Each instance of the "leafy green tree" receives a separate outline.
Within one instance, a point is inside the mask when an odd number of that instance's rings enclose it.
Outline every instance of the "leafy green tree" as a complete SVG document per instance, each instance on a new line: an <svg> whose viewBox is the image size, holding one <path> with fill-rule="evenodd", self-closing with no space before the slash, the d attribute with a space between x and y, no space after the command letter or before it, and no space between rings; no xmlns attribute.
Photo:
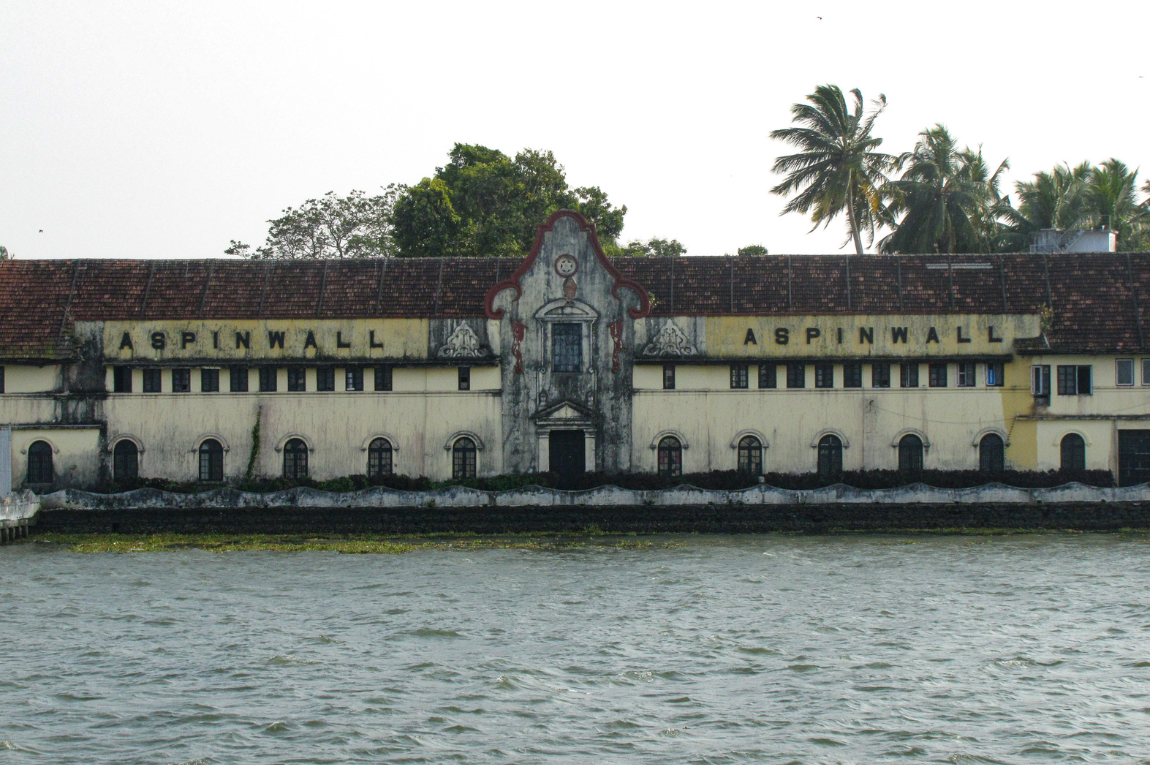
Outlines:
<svg viewBox="0 0 1150 765"><path fill-rule="evenodd" d="M686 254L687 250L681 243L674 239L669 240L658 238L653 238L645 242L638 240L632 240L622 249L620 254L632 257L680 257Z"/></svg>
<svg viewBox="0 0 1150 765"><path fill-rule="evenodd" d="M800 149L799 153L778 157L773 166L773 172L786 174L783 181L771 189L772 193L785 196L794 194L783 209L783 213L797 212L810 215L816 229L821 223L824 228L840 213L846 212L850 238L858 254L864 253L860 232L865 230L871 243L880 220L881 190L887 179L886 174L897 167L897 158L876 151L883 140L872 135L874 122L886 107L885 95L880 95L871 114L866 114L860 89L852 89L853 109L849 108L841 90L836 85L822 85L806 98L807 103L794 104L791 109L793 127L771 131L771 138L783 141Z"/></svg>
<svg viewBox="0 0 1150 765"><path fill-rule="evenodd" d="M1009 166L1005 160L992 174L979 151L958 149L955 140L941 124L922 132L914 150L899 159L906 168L900 178L887 184L885 192L890 200L884 214L892 221L902 216L893 226L895 231L880 241L880 250L885 253L943 253L986 252L993 246L1001 200L998 195L999 174Z"/></svg>
<svg viewBox="0 0 1150 765"><path fill-rule="evenodd" d="M286 208L280 217L269 221L269 231L264 245L253 250L250 245L232 239L226 254L252 259L356 258L393 256L395 245L391 233L391 213L401 187L390 185L381 194L369 197L365 192L354 190L344 198L330 192L318 199L309 199L298 208Z"/></svg>
<svg viewBox="0 0 1150 765"><path fill-rule="evenodd" d="M1035 173L1032 181L1019 181L1014 184L1019 203L1017 208L1011 206L1009 198L1004 199L1000 211L1005 224L999 244L1000 249L1006 251L1023 251L1033 242L1035 234L1042 229L1070 230L1082 226L1086 212L1086 182L1093 168L1087 161L1073 167L1065 164L1054 167L1052 171Z"/></svg>
<svg viewBox="0 0 1150 765"><path fill-rule="evenodd" d="M761 245L749 245L749 246L738 248L737 252L738 256L762 256L768 254L768 249Z"/></svg>
<svg viewBox="0 0 1150 765"><path fill-rule="evenodd" d="M558 209L576 209L597 227L598 235L605 245L613 245L622 229L626 206L614 207L599 187L568 188L564 170L550 151L523 150L513 159L497 150L478 145L456 144L449 154L449 164L437 169L435 175L412 187L395 202L394 237L401 255L516 256L526 253L533 242L536 226Z"/></svg>

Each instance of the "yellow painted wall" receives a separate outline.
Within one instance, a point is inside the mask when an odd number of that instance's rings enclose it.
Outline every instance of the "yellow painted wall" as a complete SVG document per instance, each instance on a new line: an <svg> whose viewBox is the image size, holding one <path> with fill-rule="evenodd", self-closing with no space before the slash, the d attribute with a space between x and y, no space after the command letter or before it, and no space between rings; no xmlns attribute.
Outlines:
<svg viewBox="0 0 1150 765"><path fill-rule="evenodd" d="M95 428L45 428L41 429L14 429L12 433L12 479L14 488L24 487L27 475L27 448L36 441L43 440L53 447L53 468L56 486L89 486L98 479L100 459L99 444L99 430Z"/></svg>
<svg viewBox="0 0 1150 765"><path fill-rule="evenodd" d="M221 381L222 393L111 394L105 404L110 449L119 438L130 436L145 447L140 459L140 474L189 481L198 479L197 446L205 437L218 438L225 446L224 470L226 479L242 478L250 455L252 429L258 409L262 408L260 474L272 478L282 474L282 452L276 450L291 436L301 436L314 450L309 457L309 475L319 480L366 472L368 441L375 436L388 437L398 449L394 455L394 472L440 480L451 478L451 454L445 447L452 435L462 431L474 433L486 447L478 455L479 475L502 472L500 397L492 395L492 381L498 379L498 368L474 368L471 392L458 392L456 369L404 368L393 370L393 392L375 392L370 374L365 375L365 392L344 392L342 370L337 369L336 392L314 392L314 376L308 378L312 389L306 393L286 392L286 370L281 370L280 390L274 393L259 393L254 373L250 393L228 393L226 376ZM164 370L165 390L170 390L170 370Z"/></svg>
<svg viewBox="0 0 1150 765"><path fill-rule="evenodd" d="M829 356L836 357L921 357L968 355L1010 355L1014 338L1033 337L1040 333L1038 317L1015 315L918 315L894 316L843 315L839 316L808 316L764 317L754 316L706 317L706 353L711 357L783 358ZM907 329L907 342L894 342L892 330L896 327ZM873 343L860 340L860 328L873 329ZM787 341L784 345L775 339L778 330L785 330ZM939 342L928 342L931 327L935 328ZM753 330L756 343L747 342L747 329ZM808 340L807 329L817 330L819 335ZM970 342L959 342L959 329ZM1001 338L1002 342L990 342L992 327L995 338Z"/></svg>
<svg viewBox="0 0 1150 765"><path fill-rule="evenodd" d="M35 366L27 365L4 365L4 394L11 394L50 392L56 389L60 383L60 365Z"/></svg>
<svg viewBox="0 0 1150 765"><path fill-rule="evenodd" d="M428 319L368 319L322 320L303 320L169 321L108 321L103 325L103 341L106 359L127 361L219 358L223 362L230 362L279 359L353 359L386 358L426 359L428 351ZM237 347L236 332L250 334L250 348ZM269 342L269 332L283 332L283 348ZM153 348L153 336L156 332L162 336L162 349ZM129 334L132 348L121 348L124 332ZM317 347L306 347L309 330L314 336ZM194 333L195 341L184 343L183 332ZM370 348L372 331L376 341L382 348ZM340 332L348 348L339 348Z"/></svg>

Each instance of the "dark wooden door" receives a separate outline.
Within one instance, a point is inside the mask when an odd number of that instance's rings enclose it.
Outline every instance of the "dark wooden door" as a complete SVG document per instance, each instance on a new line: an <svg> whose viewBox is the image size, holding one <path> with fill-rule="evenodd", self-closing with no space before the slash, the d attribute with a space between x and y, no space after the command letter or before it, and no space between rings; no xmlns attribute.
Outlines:
<svg viewBox="0 0 1150 765"><path fill-rule="evenodd" d="M549 441L549 470L559 476L561 481L569 481L585 472L585 437L583 431L566 431L556 430L550 432Z"/></svg>
<svg viewBox="0 0 1150 765"><path fill-rule="evenodd" d="M1119 460L1119 485L1124 486L1140 484L1150 481L1150 430L1118 430Z"/></svg>

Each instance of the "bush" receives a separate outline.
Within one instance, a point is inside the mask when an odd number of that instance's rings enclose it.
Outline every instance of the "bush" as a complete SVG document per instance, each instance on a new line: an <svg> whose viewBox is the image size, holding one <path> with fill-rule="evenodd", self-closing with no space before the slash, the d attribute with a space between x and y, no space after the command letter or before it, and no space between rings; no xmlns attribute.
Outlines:
<svg viewBox="0 0 1150 765"><path fill-rule="evenodd" d="M594 472L564 480L554 473L510 474L434 482L425 477L352 475L323 481L275 478L240 480L234 488L255 493L265 493L303 486L331 492L349 492L380 486L395 490L418 491L458 486L487 491L505 491L529 486L581 490L610 485L633 490L662 490L684 485L711 490L740 490L763 484L781 489L808 490L839 483L859 489L886 489L921 483L937 488L952 489L978 487L992 482L1019 488L1048 488L1072 482L1101 487L1115 486L1110 471L1010 471L989 475L976 470L966 471L925 470L914 475L893 470L847 471L835 480L824 480L814 473L795 474L771 473L761 477L731 470L690 474L672 478L644 473L612 473ZM139 488L151 488L180 493L199 493L221 487L217 484L183 483L159 479L140 479L121 481L104 481L95 488L99 493L117 493Z"/></svg>

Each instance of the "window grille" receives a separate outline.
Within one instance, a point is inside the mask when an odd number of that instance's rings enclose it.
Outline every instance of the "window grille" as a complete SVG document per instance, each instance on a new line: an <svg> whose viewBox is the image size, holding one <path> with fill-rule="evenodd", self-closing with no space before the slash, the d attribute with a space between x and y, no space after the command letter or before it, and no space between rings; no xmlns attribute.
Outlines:
<svg viewBox="0 0 1150 765"><path fill-rule="evenodd" d="M159 393L162 389L162 379L161 370L157 368L147 368L143 370L143 389L145 393Z"/></svg>
<svg viewBox="0 0 1150 765"><path fill-rule="evenodd" d="M872 379L871 388L889 388L891 383L890 371L890 364L883 362L876 362L871 365Z"/></svg>
<svg viewBox="0 0 1150 765"><path fill-rule="evenodd" d="M176 368L172 370L172 388L173 392L180 393L190 392L190 369L186 368Z"/></svg>
<svg viewBox="0 0 1150 765"><path fill-rule="evenodd" d="M1081 395L1092 395L1092 367L1088 365L1058 365L1057 370L1058 395L1062 396Z"/></svg>
<svg viewBox="0 0 1150 765"><path fill-rule="evenodd" d="M287 373L288 377L287 382L289 392L306 392L306 368L292 368L288 368Z"/></svg>
<svg viewBox="0 0 1150 765"><path fill-rule="evenodd" d="M383 438L377 438L371 441L368 451L368 464L367 473L369 477L379 477L393 474L393 465L392 461L393 451L390 442Z"/></svg>
<svg viewBox="0 0 1150 765"><path fill-rule="evenodd" d="M843 366L843 388L862 388L862 362L846 362Z"/></svg>
<svg viewBox="0 0 1150 765"><path fill-rule="evenodd" d="M376 366L374 372L374 388L376 392L387 391L392 391L392 367L388 366Z"/></svg>
<svg viewBox="0 0 1150 765"><path fill-rule="evenodd" d="M205 439L200 445L198 452L199 456L199 480L205 482L218 482L223 481L223 448L219 441L212 439Z"/></svg>
<svg viewBox="0 0 1150 765"><path fill-rule="evenodd" d="M219 369L200 369L201 385L201 392L219 392Z"/></svg>
<svg viewBox="0 0 1150 765"><path fill-rule="evenodd" d="M288 441L283 448L283 478L297 480L308 477L308 461L309 457L307 445L302 439L295 438Z"/></svg>
<svg viewBox="0 0 1150 765"><path fill-rule="evenodd" d="M805 365L795 363L787 364L787 387L794 389L805 387Z"/></svg>
<svg viewBox="0 0 1150 765"><path fill-rule="evenodd" d="M127 439L121 439L113 449L113 479L118 480L134 479L138 477L138 449L135 443Z"/></svg>
<svg viewBox="0 0 1150 765"><path fill-rule="evenodd" d="M582 326L578 323L553 323L551 327L553 371L561 373L574 373L582 371Z"/></svg>
<svg viewBox="0 0 1150 765"><path fill-rule="evenodd" d="M682 475L682 449L679 440L672 436L666 436L660 440L657 450L658 466L658 475L665 477L676 477Z"/></svg>
<svg viewBox="0 0 1150 765"><path fill-rule="evenodd" d="M758 367L758 387L761 389L773 389L777 388L777 368L775 364L760 364Z"/></svg>
<svg viewBox="0 0 1150 765"><path fill-rule="evenodd" d="M900 365L900 387L905 388L915 388L919 387L919 363L905 363Z"/></svg>
<svg viewBox="0 0 1150 765"><path fill-rule="evenodd" d="M958 387L974 387L976 384L976 364L972 362L962 362L957 365L957 381Z"/></svg>
<svg viewBox="0 0 1150 765"><path fill-rule="evenodd" d="M748 365L744 364L732 364L730 367L730 388L735 389L744 389L748 388Z"/></svg>
<svg viewBox="0 0 1150 765"><path fill-rule="evenodd" d="M452 448L453 466L453 478L458 479L471 478L476 476L477 449L474 440L469 437L461 437L455 441Z"/></svg>
<svg viewBox="0 0 1150 765"><path fill-rule="evenodd" d="M834 365L830 363L819 363L815 365L815 388L833 388L834 376Z"/></svg>
<svg viewBox="0 0 1150 765"><path fill-rule="evenodd" d="M249 370L244 367L235 367L230 369L229 373L230 383L230 392L248 392L249 388Z"/></svg>
<svg viewBox="0 0 1150 765"><path fill-rule="evenodd" d="M935 362L937 363L930 363L928 367L928 373L929 387L934 388L940 388L947 387L947 364Z"/></svg>
<svg viewBox="0 0 1150 765"><path fill-rule="evenodd" d="M277 369L273 367L261 367L259 370L259 388L260 392L273 392L277 391L278 384L277 377Z"/></svg>
<svg viewBox="0 0 1150 765"><path fill-rule="evenodd" d="M762 475L762 445L759 439L753 436L745 436L738 442L738 468L740 472L756 475Z"/></svg>
<svg viewBox="0 0 1150 765"><path fill-rule="evenodd" d="M331 392L335 390L335 369L331 367L321 367L316 369L317 379L317 391L324 392Z"/></svg>

